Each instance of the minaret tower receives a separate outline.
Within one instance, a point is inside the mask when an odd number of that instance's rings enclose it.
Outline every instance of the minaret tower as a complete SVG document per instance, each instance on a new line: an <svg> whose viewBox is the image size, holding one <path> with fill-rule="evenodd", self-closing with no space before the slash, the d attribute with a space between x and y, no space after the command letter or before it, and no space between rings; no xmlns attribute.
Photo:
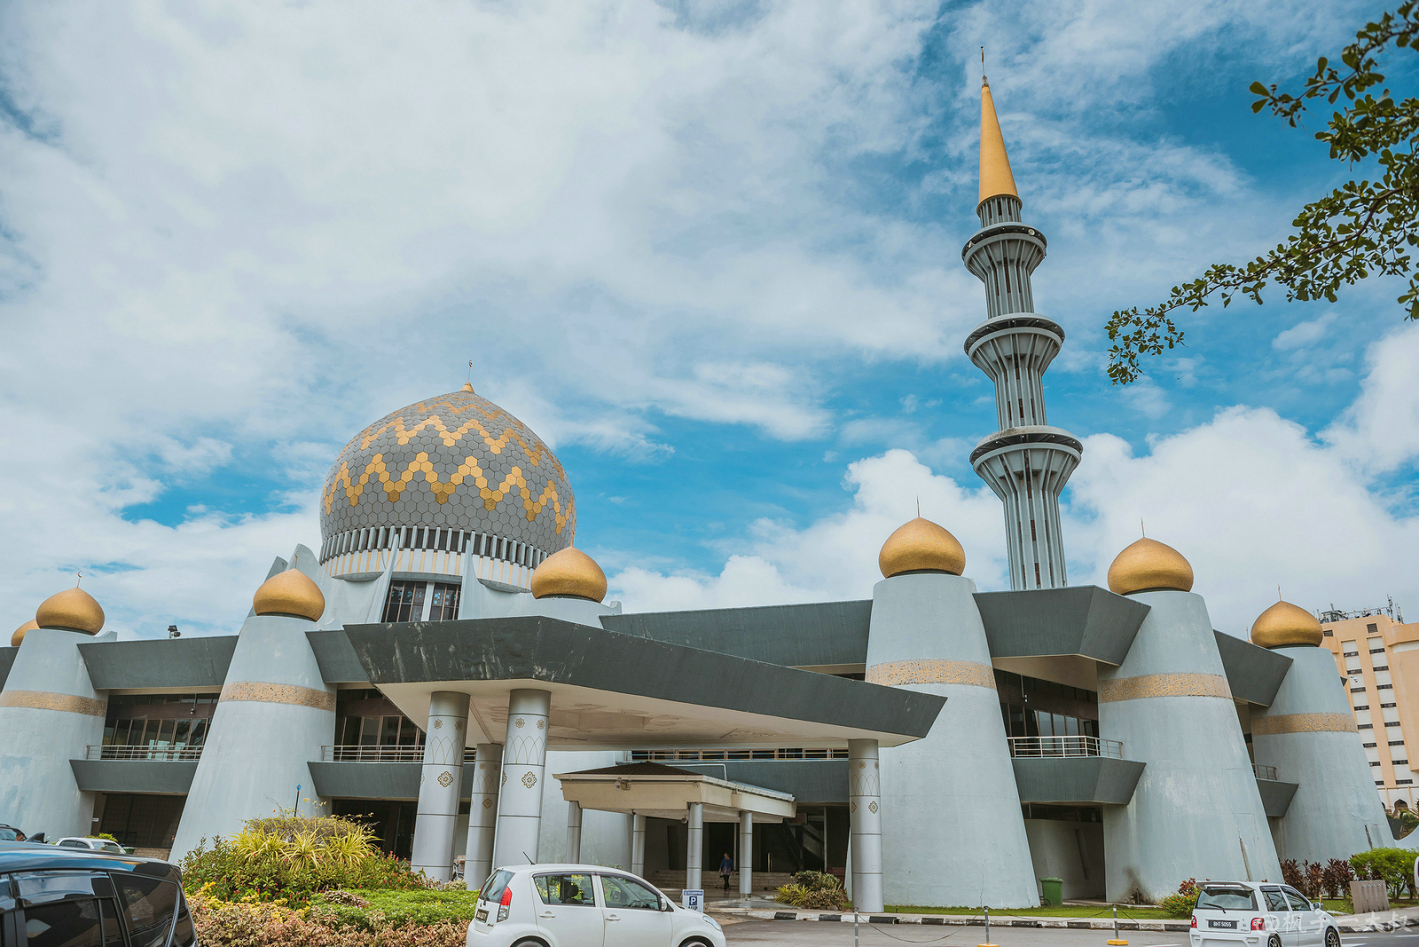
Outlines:
<svg viewBox="0 0 1419 947"><path fill-rule="evenodd" d="M1047 425L1041 377L1062 346L1065 332L1056 322L1033 312L1031 274L1046 255L1046 239L1037 229L1021 223L1021 206L988 83L982 76L979 213L982 228L967 241L961 254L966 267L985 284L988 319L968 336L964 351L995 383L999 431L981 441L969 457L973 467L1004 503L1012 590L1064 587L1067 583L1060 526L1059 495L1081 458L1082 444L1068 432Z"/></svg>

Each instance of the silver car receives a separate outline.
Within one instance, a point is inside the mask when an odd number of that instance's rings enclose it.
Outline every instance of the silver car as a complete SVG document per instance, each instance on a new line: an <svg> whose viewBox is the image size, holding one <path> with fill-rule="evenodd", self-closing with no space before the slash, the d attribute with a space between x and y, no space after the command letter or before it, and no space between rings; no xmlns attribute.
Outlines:
<svg viewBox="0 0 1419 947"><path fill-rule="evenodd" d="M1312 902L1293 887L1269 882L1204 882L1192 916L1190 935L1190 947L1337 947L1341 947L1340 932L1336 923L1319 902Z"/></svg>

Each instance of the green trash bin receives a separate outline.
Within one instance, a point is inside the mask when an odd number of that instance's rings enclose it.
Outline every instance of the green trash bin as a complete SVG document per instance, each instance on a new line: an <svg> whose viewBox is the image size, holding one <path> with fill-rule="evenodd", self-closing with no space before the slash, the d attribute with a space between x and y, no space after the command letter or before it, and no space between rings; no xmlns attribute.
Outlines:
<svg viewBox="0 0 1419 947"><path fill-rule="evenodd" d="M1057 907L1063 905L1062 887L1063 883L1062 879L1053 877L1040 878L1041 890L1041 900L1043 906L1052 906Z"/></svg>

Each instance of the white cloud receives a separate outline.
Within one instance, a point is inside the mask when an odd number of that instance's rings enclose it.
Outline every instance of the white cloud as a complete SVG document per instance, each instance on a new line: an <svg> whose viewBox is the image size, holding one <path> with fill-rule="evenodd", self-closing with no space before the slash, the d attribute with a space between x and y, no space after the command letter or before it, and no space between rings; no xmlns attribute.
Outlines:
<svg viewBox="0 0 1419 947"><path fill-rule="evenodd" d="M1311 345L1325 336L1331 326L1338 318L1338 313L1330 311L1315 319L1299 323L1279 333L1272 341L1272 348L1278 351L1289 351Z"/></svg>

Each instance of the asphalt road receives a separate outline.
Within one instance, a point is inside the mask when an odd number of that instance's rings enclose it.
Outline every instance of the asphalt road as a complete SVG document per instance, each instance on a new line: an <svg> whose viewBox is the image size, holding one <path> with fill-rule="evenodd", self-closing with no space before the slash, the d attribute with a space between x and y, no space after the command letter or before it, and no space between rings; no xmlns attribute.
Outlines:
<svg viewBox="0 0 1419 947"><path fill-rule="evenodd" d="M725 925L726 941L731 945L845 945L849 947L854 944L852 924L818 922L764 921L749 919ZM983 941L984 929L980 927L930 927L915 925L864 925L860 927L860 944L866 947L888 947L901 944L938 945L945 947L974 947ZM1104 947L1112 932L1050 928L991 928L992 940L1001 947ZM1368 932L1342 935L1342 947L1419 947L1419 928L1393 932ZM1188 947L1188 936L1182 932L1125 931L1130 947Z"/></svg>

